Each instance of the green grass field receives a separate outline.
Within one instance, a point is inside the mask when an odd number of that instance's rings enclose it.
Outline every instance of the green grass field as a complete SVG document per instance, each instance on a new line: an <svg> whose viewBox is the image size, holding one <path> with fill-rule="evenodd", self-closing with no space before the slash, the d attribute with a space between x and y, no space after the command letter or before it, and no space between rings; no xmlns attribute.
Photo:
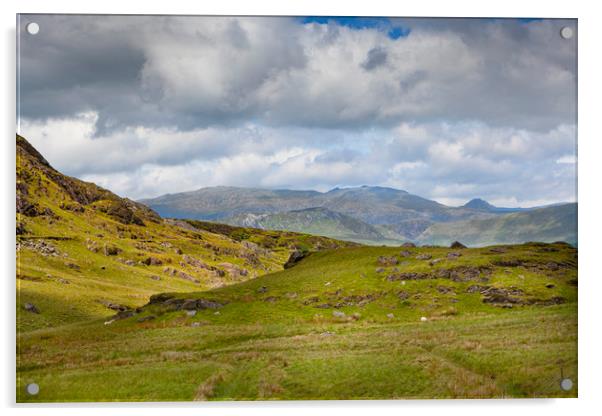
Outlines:
<svg viewBox="0 0 602 416"><path fill-rule="evenodd" d="M504 246L501 254L490 248L455 250L440 248L407 249L376 247L348 248L315 253L292 268L233 285L202 292L173 294L170 299L208 299L225 305L217 309L198 309L193 316L169 306L169 296L148 305L132 317L105 325L105 320L95 320L72 325L26 332L18 340L18 401L98 401L328 399L547 397L576 397L577 387L565 392L560 387L561 374L577 382L577 330L575 250L565 244ZM498 299L499 303L482 302L486 295L468 290L473 285L521 289L520 294ZM389 280L396 267L410 273L424 273L422 280ZM33 397L24 393L24 385L33 382L40 384L40 395ZM419 254L430 254L433 259L446 258L431 267L430 260L415 259ZM470 271L435 278L441 269ZM448 252L462 252L460 257L447 259ZM398 265L381 266L395 256ZM481 266L478 276L469 268ZM400 250L412 253L407 257L399 256ZM562 298L562 304L545 302ZM509 309L509 297L515 302Z"/></svg>

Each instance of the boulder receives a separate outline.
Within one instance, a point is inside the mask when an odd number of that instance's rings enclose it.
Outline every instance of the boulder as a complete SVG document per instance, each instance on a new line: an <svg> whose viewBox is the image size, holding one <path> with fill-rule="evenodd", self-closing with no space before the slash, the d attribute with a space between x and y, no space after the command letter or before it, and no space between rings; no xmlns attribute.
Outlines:
<svg viewBox="0 0 602 416"><path fill-rule="evenodd" d="M34 304L30 303L25 303L24 305L24 309L29 312L37 314L40 314L40 311Z"/></svg>
<svg viewBox="0 0 602 416"><path fill-rule="evenodd" d="M300 261L309 255L299 250L295 250L290 254L289 258L283 267L286 269L290 268L297 264Z"/></svg>
<svg viewBox="0 0 602 416"><path fill-rule="evenodd" d="M402 244L402 247L410 248L414 248L417 246L414 243L410 242L406 242Z"/></svg>

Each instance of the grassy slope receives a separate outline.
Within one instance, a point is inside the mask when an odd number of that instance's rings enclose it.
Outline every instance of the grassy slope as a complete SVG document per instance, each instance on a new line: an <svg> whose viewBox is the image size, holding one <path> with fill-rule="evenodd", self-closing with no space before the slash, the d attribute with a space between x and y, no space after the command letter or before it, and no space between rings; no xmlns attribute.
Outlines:
<svg viewBox="0 0 602 416"><path fill-rule="evenodd" d="M182 311L167 311L162 303L147 305L140 315L104 326L102 320L60 328L40 330L20 335L18 342L18 393L20 402L33 399L22 394L24 384L34 381L41 385L40 401L93 400L294 399L504 397L576 397L576 387L567 393L559 389L560 373L577 381L576 251L566 245L527 244L493 251L489 248L461 250L462 256L454 260L445 258L450 249L438 248L407 249L412 255L401 258L399 248L359 247L314 253L293 268L231 286L201 292L173 295L185 299L202 298L228 303L217 312L202 309L193 317ZM466 292L474 284L524 291L517 299L544 301L561 296L566 303L552 306L520 305L507 309L483 302L483 294ZM445 278L418 280L388 281L396 266L404 272L420 272L433 277L437 271L461 266L487 268L491 271L461 282ZM395 256L402 262L395 266L379 266L378 256ZM415 255L427 253L444 260L430 266L428 260L418 260ZM349 301L353 304L335 308L336 303ZM348 319L354 312L361 315L358 320ZM333 311L346 313L346 317L333 316ZM154 320L138 322L152 313ZM332 307L323 309L315 306L326 303ZM358 305L368 294L369 303ZM427 316L428 322L420 322L420 316Z"/></svg>
<svg viewBox="0 0 602 416"><path fill-rule="evenodd" d="M269 249L250 243L242 243L225 236L202 230L187 229L166 223L145 207L123 199L95 185L62 175L51 167L24 139L17 137L17 180L18 206L17 223L22 232L17 236L17 330L24 331L112 316L115 312L104 305L108 302L131 307L141 306L146 303L151 295L159 292L200 290L230 284L282 269L291 252L300 245L307 251L347 244L324 238L288 233L285 239L274 233ZM147 265L141 263L150 256L163 264ZM41 313L34 313L24 310L27 303L35 305ZM210 268L202 268L186 260L191 258L205 263ZM42 245L51 246L57 253L44 255ZM166 267L186 274L177 276L164 272ZM105 247L120 250L116 255L106 255ZM199 282L187 280L186 275Z"/></svg>
<svg viewBox="0 0 602 416"><path fill-rule="evenodd" d="M577 244L577 204L572 204L561 205L502 215L492 218L433 224L422 234L417 239L423 243L447 245L456 240L472 246L483 246L493 244L509 244L527 241L542 241L546 242L565 241L571 244Z"/></svg>

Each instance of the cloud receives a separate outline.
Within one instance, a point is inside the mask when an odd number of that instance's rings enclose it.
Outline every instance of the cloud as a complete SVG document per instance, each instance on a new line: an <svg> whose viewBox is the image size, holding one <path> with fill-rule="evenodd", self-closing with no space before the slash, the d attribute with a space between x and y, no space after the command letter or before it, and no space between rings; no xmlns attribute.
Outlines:
<svg viewBox="0 0 602 416"><path fill-rule="evenodd" d="M560 26L577 24L572 20L448 19L369 19L364 21L310 18L23 15L21 25L34 19L41 25L43 36L20 35L19 91L21 131L59 170L98 183L125 196L141 198L217 185L326 190L336 186L389 185L444 202L460 203L477 196L499 203L528 205L575 199L576 91L576 40L565 41L558 36Z"/></svg>
<svg viewBox="0 0 602 416"><path fill-rule="evenodd" d="M545 133L509 128L493 128L481 123L435 123L423 124L403 123L393 129L375 129L368 132L360 131L275 128L255 125L224 129L208 128L183 132L162 128L133 128L103 136L94 136L95 113L85 113L71 119L54 119L44 122L25 122L23 128L32 142L54 166L62 171L100 184L122 195L137 198L157 196L164 193L182 192L207 186L227 185L253 187L327 190L337 186L384 185L407 190L413 193L443 201L465 201L474 197L481 197L495 201L515 200L527 206L531 202L575 200L575 171L574 126L564 125Z"/></svg>
<svg viewBox="0 0 602 416"><path fill-rule="evenodd" d="M241 124L251 119L265 125L334 128L392 127L404 119L422 122L478 120L493 126L510 126L543 131L575 120L576 56L575 42L559 38L558 28L567 21L547 20L526 23L514 20L403 19L403 27L411 31L406 36L393 38L378 25L337 24L337 20L301 22L292 18L250 17L83 16L39 15L25 18L23 24L34 17L44 29L44 36L21 36L20 94L22 117L34 119L71 116L88 110L98 113L96 128L99 133L132 126L172 127L181 130Z"/></svg>

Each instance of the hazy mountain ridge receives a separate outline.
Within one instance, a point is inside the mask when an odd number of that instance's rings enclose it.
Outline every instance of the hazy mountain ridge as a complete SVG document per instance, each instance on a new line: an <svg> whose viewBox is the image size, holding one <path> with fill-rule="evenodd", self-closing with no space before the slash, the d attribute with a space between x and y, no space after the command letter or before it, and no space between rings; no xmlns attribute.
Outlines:
<svg viewBox="0 0 602 416"><path fill-rule="evenodd" d="M286 190L270 190L253 188L219 187L204 188L191 192L164 195L153 199L145 199L140 201L157 211L161 216L221 221L233 218L249 218L249 214L272 214L314 208L323 208L343 214L372 225L387 226L390 230L407 238L413 238L433 223L488 216L494 214L463 207L450 207L404 191L391 188L372 186L349 188L335 188L327 192Z"/></svg>
<svg viewBox="0 0 602 416"><path fill-rule="evenodd" d="M405 240L428 244L437 243L447 244L456 239L472 245L564 240L574 244L576 240L576 228L572 219L557 208L567 204L555 204L543 207L525 208L497 207L482 199L476 198L459 207L452 207L397 189L375 186L363 186L351 188L335 188L327 192L228 187L203 188L196 191L167 195L142 201L163 216L207 220L254 228L297 231L372 244L396 244ZM543 221L556 216L556 225L552 226ZM525 214L507 218L511 214Z"/></svg>
<svg viewBox="0 0 602 416"><path fill-rule="evenodd" d="M470 246L484 246L492 244L506 244L521 243L527 241L540 241L545 242L564 241L573 245L577 245L577 202L505 214L491 218L434 224L421 234L418 239L421 243L446 245L457 239Z"/></svg>

